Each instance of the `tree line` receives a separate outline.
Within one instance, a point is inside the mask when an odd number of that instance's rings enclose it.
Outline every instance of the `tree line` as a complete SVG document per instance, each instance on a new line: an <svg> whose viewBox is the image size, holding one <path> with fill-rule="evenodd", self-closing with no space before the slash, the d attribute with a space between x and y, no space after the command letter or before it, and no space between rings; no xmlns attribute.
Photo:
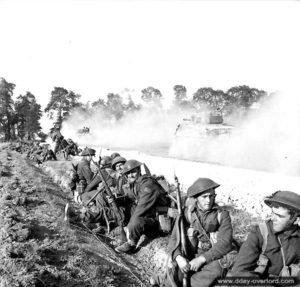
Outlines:
<svg viewBox="0 0 300 287"><path fill-rule="evenodd" d="M93 102L84 103L80 102L81 95L61 87L55 87L51 92L50 100L43 111L41 105L37 103L35 96L30 92L20 95L14 101L13 97L16 84L7 82L4 78L0 78L0 138L5 141L14 140L18 138L25 139L31 139L38 135L41 137L46 137L41 131L40 119L44 113L56 123L61 125L75 110L80 110L83 112L90 113L101 110L108 119L121 120L128 113L139 111L145 106L151 106L162 107L162 102L163 96L160 90L153 87L147 87L141 91L142 104L138 104L133 101L130 94L126 100L118 94L112 93L107 94L106 99L100 98ZM210 87L199 88L193 95L192 99L187 99L187 88L183 85L176 85L173 87L174 95L173 103L170 108L194 110L196 112L203 110L217 111L221 112L225 115L229 115L238 109L246 111L255 103L268 96L266 91L244 85L232 87L225 92L221 90L216 90Z"/></svg>

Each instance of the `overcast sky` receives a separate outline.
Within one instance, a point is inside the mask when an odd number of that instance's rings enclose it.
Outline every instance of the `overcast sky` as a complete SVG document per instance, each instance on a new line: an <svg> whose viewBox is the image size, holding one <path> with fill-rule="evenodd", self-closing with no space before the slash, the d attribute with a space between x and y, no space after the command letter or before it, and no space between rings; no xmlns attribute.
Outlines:
<svg viewBox="0 0 300 287"><path fill-rule="evenodd" d="M281 90L287 87L297 88L299 81L300 58L299 54L300 48L300 1L264 1L240 2L219 1L76 1L0 1L0 22L1 32L0 55L0 76L11 82L16 84L15 95L23 94L27 91L32 92L44 107L50 99L51 90L57 85L81 94L83 101L92 101L111 92L118 93L125 88L133 89L139 94L141 89L151 85L161 90L165 98L174 98L172 87L176 84L186 85L190 96L200 87L210 86L214 88L226 90L232 86L244 84L269 91Z"/></svg>

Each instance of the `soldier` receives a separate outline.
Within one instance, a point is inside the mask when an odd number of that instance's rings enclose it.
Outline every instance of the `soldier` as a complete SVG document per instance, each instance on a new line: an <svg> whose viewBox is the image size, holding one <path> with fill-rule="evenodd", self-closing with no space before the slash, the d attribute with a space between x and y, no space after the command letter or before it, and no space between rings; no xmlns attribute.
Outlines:
<svg viewBox="0 0 300 287"><path fill-rule="evenodd" d="M167 213L173 211L169 207L169 201L164 190L158 182L154 178L149 175L141 175L141 167L142 163L136 160L129 160L124 164L123 172L127 177L129 185L129 189L126 190L126 198L128 202L127 207L131 209L131 216L129 222L125 228L128 241L124 243L115 249L118 252L127 253L133 251L136 247L136 245L142 235L153 235L158 228L157 213Z"/></svg>
<svg viewBox="0 0 300 287"><path fill-rule="evenodd" d="M264 202L273 209L271 218L260 225L253 228L241 248L231 272L230 276L257 277L263 278L277 276L300 276L300 196L294 192L288 191L278 191L266 198Z"/></svg>
<svg viewBox="0 0 300 287"><path fill-rule="evenodd" d="M55 143L54 152L56 156L57 152L61 149L61 144L64 137L62 135L60 131L60 127L59 125L55 125L53 129L51 130L50 134L51 138Z"/></svg>
<svg viewBox="0 0 300 287"><path fill-rule="evenodd" d="M67 160L69 156L70 155L74 155L72 156L78 155L78 147L76 143L75 144L71 138L67 139L67 141L68 145L65 147L64 151L64 155Z"/></svg>
<svg viewBox="0 0 300 287"><path fill-rule="evenodd" d="M216 279L222 276L223 271L219 260L232 250L233 231L230 216L228 211L224 210L215 203L216 194L215 189L221 185L208 178L198 178L187 190L188 199L187 201L183 219L186 223L184 233L187 234L187 254L184 256L180 244L180 233L178 219L174 226L171 238L169 244L169 249L171 264L167 270L168 276L163 286L182 286L183 276L188 276L189 286L194 287L202 287L211 286Z"/></svg>
<svg viewBox="0 0 300 287"><path fill-rule="evenodd" d="M112 160L115 159L115 158L120 156L120 154L116 152L112 153L110 157L111 157Z"/></svg>
<svg viewBox="0 0 300 287"><path fill-rule="evenodd" d="M126 178L123 174L123 170L126 160L124 157L118 156L112 160L112 169L116 171L115 176L115 183L116 195L123 195L125 194L123 188L123 186L127 183L127 179Z"/></svg>
<svg viewBox="0 0 300 287"><path fill-rule="evenodd" d="M49 160L55 160L55 161L57 160L56 156L52 150L53 149L49 149L49 144L45 144L43 147L43 152L41 154L41 159L42 157L41 162L43 162Z"/></svg>
<svg viewBox="0 0 300 287"><path fill-rule="evenodd" d="M77 166L76 177L73 177L78 181L76 184L76 189L74 193L74 198L75 202L80 203L81 201L80 196L84 191L87 185L90 184L94 176L94 174L91 169L90 165L93 155L94 157L96 152L94 149L86 148L81 153L82 158L79 162ZM71 189L73 188L74 190L74 183L72 183L72 185Z"/></svg>
<svg viewBox="0 0 300 287"><path fill-rule="evenodd" d="M92 229L93 223L97 223L99 224L94 232L100 232L105 231L103 227L105 224L108 228L116 222L116 217L113 210L110 206L110 202L106 193L104 184L100 175L98 170L92 181L87 186L81 196L82 201L87 208L85 210L84 221L90 224ZM102 175L106 183L112 191L115 181L114 179L115 175L115 171L111 167L111 158L108 156L103 156L100 161L100 167ZM91 209L87 205L91 202L95 203Z"/></svg>

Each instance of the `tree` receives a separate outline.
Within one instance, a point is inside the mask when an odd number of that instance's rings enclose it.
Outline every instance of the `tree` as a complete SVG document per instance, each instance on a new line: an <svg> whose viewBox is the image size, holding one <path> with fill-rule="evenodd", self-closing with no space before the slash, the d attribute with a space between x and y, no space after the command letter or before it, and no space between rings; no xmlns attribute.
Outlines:
<svg viewBox="0 0 300 287"><path fill-rule="evenodd" d="M187 91L187 90L185 86L181 85L175 85L173 88L175 95L175 102L180 104L183 101L188 97L186 95Z"/></svg>
<svg viewBox="0 0 300 287"><path fill-rule="evenodd" d="M78 101L81 96L82 95L76 94L72 91L69 91L64 88L60 87L55 87L53 91L51 93L51 97L50 101L45 109L45 112L49 114L50 119L53 119L53 115L55 111L57 114L57 118L56 123L61 124L63 120L69 116L72 110L73 109L81 106L81 103Z"/></svg>
<svg viewBox="0 0 300 287"><path fill-rule="evenodd" d="M106 106L109 111L114 117L117 121L118 120L123 116L125 108L122 98L119 94L109 93L107 96Z"/></svg>
<svg viewBox="0 0 300 287"><path fill-rule="evenodd" d="M92 102L91 106L94 108L101 107L105 107L105 100L100 98L96 101Z"/></svg>
<svg viewBox="0 0 300 287"><path fill-rule="evenodd" d="M267 95L266 91L255 89L257 88L251 88L248 86L245 85L241 86L237 86L230 88L227 92L228 95L233 103L240 107L247 108L249 108L253 103L257 102L263 97Z"/></svg>
<svg viewBox="0 0 300 287"><path fill-rule="evenodd" d="M41 128L39 121L42 115L41 106L37 103L34 95L28 92L24 95L20 95L17 100L15 104L15 108L17 116L17 122L18 134L22 139L25 135L28 138L34 138L34 134L40 132Z"/></svg>
<svg viewBox="0 0 300 287"><path fill-rule="evenodd" d="M15 84L7 82L4 78L0 78L0 134L4 134L4 140L8 141L14 137L14 125L15 115L14 111L13 106L14 103L12 98L14 89L15 88Z"/></svg>
<svg viewBox="0 0 300 287"><path fill-rule="evenodd" d="M145 102L150 103L160 103L162 96L161 92L157 89L153 87L147 87L140 92L142 92L142 96L141 97Z"/></svg>
<svg viewBox="0 0 300 287"><path fill-rule="evenodd" d="M131 96L128 96L128 102L125 106L125 111L128 113L137 111L141 109L141 105L133 103L135 102L133 101Z"/></svg>

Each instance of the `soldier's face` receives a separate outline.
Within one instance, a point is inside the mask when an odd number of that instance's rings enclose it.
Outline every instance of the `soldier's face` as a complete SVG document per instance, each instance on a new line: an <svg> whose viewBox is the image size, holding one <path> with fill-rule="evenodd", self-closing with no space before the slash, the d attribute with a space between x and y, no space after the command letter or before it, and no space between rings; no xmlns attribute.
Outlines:
<svg viewBox="0 0 300 287"><path fill-rule="evenodd" d="M272 207L272 212L271 219L273 223L273 228L275 232L281 232L287 230L292 226L291 217L289 213L289 210L283 207L279 206L277 207Z"/></svg>
<svg viewBox="0 0 300 287"><path fill-rule="evenodd" d="M123 172L124 163L118 163L115 165L115 169L117 173L122 174Z"/></svg>
<svg viewBox="0 0 300 287"><path fill-rule="evenodd" d="M128 180L129 184L131 184L135 183L138 178L140 175L140 169L136 168L132 170L127 173Z"/></svg>
<svg viewBox="0 0 300 287"><path fill-rule="evenodd" d="M197 201L198 205L202 211L206 211L211 209L215 201L215 197L216 195L214 189L213 189L204 193L197 197Z"/></svg>

